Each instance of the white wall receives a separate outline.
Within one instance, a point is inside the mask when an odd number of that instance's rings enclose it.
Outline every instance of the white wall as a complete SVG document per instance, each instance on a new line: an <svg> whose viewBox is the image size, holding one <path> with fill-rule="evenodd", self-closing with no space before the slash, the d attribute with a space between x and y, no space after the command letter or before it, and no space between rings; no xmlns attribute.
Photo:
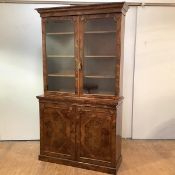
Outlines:
<svg viewBox="0 0 175 175"><path fill-rule="evenodd" d="M42 85L42 67L41 44L41 35L40 18L38 13L33 9L40 5L31 5L9 4L0 4L0 14L1 18L0 27L0 91L0 140L11 140L15 139L19 140L24 139L39 139L39 120L38 105L37 100L34 96L41 94L43 90Z"/></svg>
<svg viewBox="0 0 175 175"><path fill-rule="evenodd" d="M132 132L131 134L132 126L132 110L133 88L133 83L134 69L135 49L136 29L137 24L136 23L137 7L131 7L133 8L129 8L125 18L125 30L124 49L124 59L123 78L123 94L124 98L123 105L123 121L122 129L123 127L122 136L125 138L131 138Z"/></svg>
<svg viewBox="0 0 175 175"><path fill-rule="evenodd" d="M174 66L174 46L175 42L174 38L175 34L174 17L174 8L166 7L140 7L137 16L137 7L131 7L126 16L125 47L124 76L124 91L123 126L123 137L143 138L174 138L174 121L175 111L173 107L174 97ZM10 4L0 4L0 14L1 18L0 31L0 89L0 139L5 140L39 139L39 123L38 102L35 96L43 93L42 71L41 38L41 32L40 17L34 9L38 7L52 6L54 5ZM133 98L133 90L134 92L134 104L132 104ZM134 75L134 90L133 87L133 74ZM136 40L136 49L135 46L135 38ZM136 21L136 16L139 19Z"/></svg>
<svg viewBox="0 0 175 175"><path fill-rule="evenodd" d="M133 110L134 108L133 121L133 138L140 139L175 139L175 7L139 7L138 11L137 34L135 66L134 93L134 103Z"/></svg>

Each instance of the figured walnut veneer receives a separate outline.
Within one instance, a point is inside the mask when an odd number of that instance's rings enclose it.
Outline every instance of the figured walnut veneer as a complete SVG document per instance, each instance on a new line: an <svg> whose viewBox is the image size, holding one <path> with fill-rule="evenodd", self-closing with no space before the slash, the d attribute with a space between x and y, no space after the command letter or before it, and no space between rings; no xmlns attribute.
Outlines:
<svg viewBox="0 0 175 175"><path fill-rule="evenodd" d="M40 14L42 19L43 57L44 94L43 96L38 96L40 107L40 153L39 158L40 160L74 166L99 171L115 174L121 163L121 148L122 102L122 75L123 53L124 20L125 14L128 8L125 3L110 3L108 4L103 4L79 6L49 8L37 9ZM84 66L82 60L84 47L83 40L83 34L84 30L83 26L87 19L100 17L105 18L112 17L116 23L116 52L116 56L115 89L115 95L84 94L83 89L83 74L82 67ZM45 24L48 19L56 19L60 20L69 19L74 23L75 41L75 62L76 66L75 75L75 94L71 93L64 93L56 91L48 91L48 77L46 49L46 33Z"/></svg>

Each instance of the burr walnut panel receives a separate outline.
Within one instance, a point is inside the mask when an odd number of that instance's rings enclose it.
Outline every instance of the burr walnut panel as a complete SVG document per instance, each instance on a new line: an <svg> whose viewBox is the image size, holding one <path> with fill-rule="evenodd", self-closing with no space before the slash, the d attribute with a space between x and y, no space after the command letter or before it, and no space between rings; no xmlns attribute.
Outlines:
<svg viewBox="0 0 175 175"><path fill-rule="evenodd" d="M79 129L78 131L80 143L79 144L79 157L80 161L93 163L97 162L102 165L107 165L111 163L112 162L111 155L112 151L111 142L112 139L111 128L113 117L110 113L109 110L101 108L90 108L85 107L80 109ZM114 113L115 115L115 111L114 109Z"/></svg>
<svg viewBox="0 0 175 175"><path fill-rule="evenodd" d="M55 108L54 106L50 105L50 107L45 107L42 112L41 115L42 119L43 137L43 149L45 153L49 155L49 153L54 153L62 157L63 155L69 157L73 159L74 155L75 138L73 133L75 132L75 128L73 114L72 110L71 110L66 106L58 106Z"/></svg>

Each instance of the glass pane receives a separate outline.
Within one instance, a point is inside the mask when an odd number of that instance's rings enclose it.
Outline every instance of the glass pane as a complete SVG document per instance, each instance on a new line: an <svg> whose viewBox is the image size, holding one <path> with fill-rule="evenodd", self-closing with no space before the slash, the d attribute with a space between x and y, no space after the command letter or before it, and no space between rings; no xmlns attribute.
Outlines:
<svg viewBox="0 0 175 175"><path fill-rule="evenodd" d="M49 55L53 56L51 55L66 56L73 56L74 54L74 35L70 34L47 34L46 39L46 50L48 57Z"/></svg>
<svg viewBox="0 0 175 175"><path fill-rule="evenodd" d="M53 77L55 76L52 77L48 76L48 90L52 91L56 91L67 92L74 93L75 83L74 79L71 77L55 77L57 76Z"/></svg>
<svg viewBox="0 0 175 175"><path fill-rule="evenodd" d="M85 56L92 55L98 56L102 55L106 56L105 55L109 56L110 55L115 55L116 43L116 34L114 33L110 33L111 32L107 33L102 33L98 34L94 33L85 34Z"/></svg>
<svg viewBox="0 0 175 175"><path fill-rule="evenodd" d="M87 31L104 31L102 30L107 31L105 30L110 31L111 31L116 29L116 25L113 18L101 18L97 19L89 19L86 24L85 29Z"/></svg>
<svg viewBox="0 0 175 175"><path fill-rule="evenodd" d="M99 78L84 78L84 93L89 94L104 94L113 95L115 91L115 79L103 78L105 79Z"/></svg>
<svg viewBox="0 0 175 175"><path fill-rule="evenodd" d="M69 20L57 20L59 21L53 20L48 20L46 23L46 33L51 33L55 32L53 33L62 32L72 32L74 31L74 27L72 22Z"/></svg>
<svg viewBox="0 0 175 175"><path fill-rule="evenodd" d="M84 61L84 66L83 70L84 80L83 79L84 84L83 89L84 87L84 93L89 94L95 94L114 95L115 93L115 85L116 63L116 23L113 18L101 18L99 19L90 19L85 23L84 42L84 58L83 63Z"/></svg>
<svg viewBox="0 0 175 175"><path fill-rule="evenodd" d="M47 62L48 70L48 74L58 73L59 74L70 74L74 75L75 74L74 71L75 63L74 58L49 58Z"/></svg>
<svg viewBox="0 0 175 175"><path fill-rule="evenodd" d="M71 20L59 20L55 21L53 20L49 20L46 24L46 49L47 57L48 79L48 90L52 91L71 92L75 92L75 68L74 47L74 28L73 24Z"/></svg>
<svg viewBox="0 0 175 175"><path fill-rule="evenodd" d="M84 63L84 75L86 76L91 75L104 76L108 76L115 77L115 66L116 62L115 58L103 58L99 57L101 58L85 58Z"/></svg>

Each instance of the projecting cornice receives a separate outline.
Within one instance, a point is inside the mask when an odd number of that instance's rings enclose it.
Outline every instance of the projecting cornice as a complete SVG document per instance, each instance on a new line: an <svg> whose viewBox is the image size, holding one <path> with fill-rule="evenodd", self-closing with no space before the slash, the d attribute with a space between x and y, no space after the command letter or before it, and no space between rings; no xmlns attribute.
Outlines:
<svg viewBox="0 0 175 175"><path fill-rule="evenodd" d="M105 3L103 2L90 2L78 1L80 2L72 1L57 1L51 0L53 1L47 0L0 0L0 3L8 3L25 4L55 4L72 5L77 5L92 4ZM130 6L158 6L171 7L175 7L175 3L142 3L132 2L128 2L127 5Z"/></svg>

